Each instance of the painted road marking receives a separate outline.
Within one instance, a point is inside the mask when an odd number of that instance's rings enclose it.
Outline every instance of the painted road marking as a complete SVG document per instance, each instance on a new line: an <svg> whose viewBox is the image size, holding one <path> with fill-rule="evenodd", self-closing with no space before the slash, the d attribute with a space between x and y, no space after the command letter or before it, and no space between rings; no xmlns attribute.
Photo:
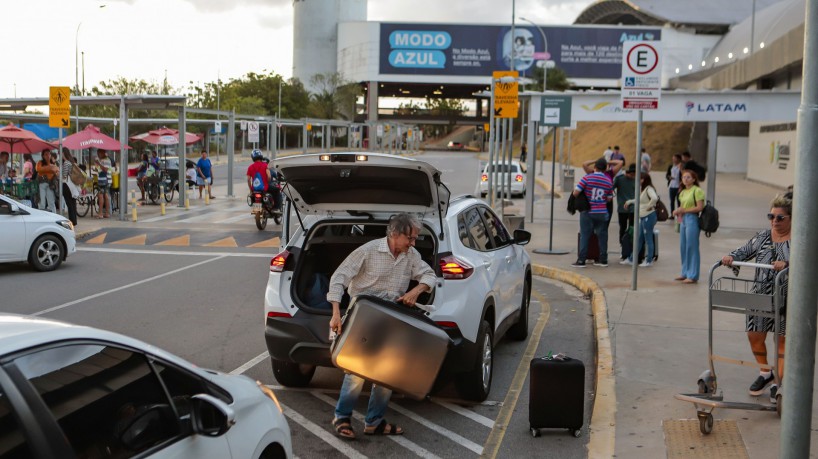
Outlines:
<svg viewBox="0 0 818 459"><path fill-rule="evenodd" d="M272 258L270 254L259 253L225 252L202 252L170 251L143 249L127 249L105 248L78 247L77 251L88 252L113 253L134 254L159 255L179 255L202 256L237 257L249 257Z"/></svg>
<svg viewBox="0 0 818 459"><path fill-rule="evenodd" d="M215 222L221 224L233 223L247 218L248 222L253 221L252 218L252 214L248 212L247 214L243 214L235 216L225 219L217 221Z"/></svg>
<svg viewBox="0 0 818 459"><path fill-rule="evenodd" d="M103 244L107 235L107 233L103 233L85 242L87 244Z"/></svg>
<svg viewBox="0 0 818 459"><path fill-rule="evenodd" d="M111 243L111 244L122 245L145 245L147 238L147 234L142 234L136 236L124 239L119 240Z"/></svg>
<svg viewBox="0 0 818 459"><path fill-rule="evenodd" d="M366 459L367 457L351 447L347 443L331 434L319 426L283 404L280 404L284 415L286 416L332 446L345 456L354 459Z"/></svg>
<svg viewBox="0 0 818 459"><path fill-rule="evenodd" d="M209 247L238 247L237 243L234 237L228 237L223 239L208 243L202 246Z"/></svg>
<svg viewBox="0 0 818 459"><path fill-rule="evenodd" d="M452 431L434 423L401 406L397 405L393 403L389 403L389 407L401 414L411 419L429 429L440 434L445 437L478 454L482 454L483 450L483 447L460 435Z"/></svg>
<svg viewBox="0 0 818 459"><path fill-rule="evenodd" d="M493 428L495 424L494 421L475 412L455 404L454 403L437 400L432 400L432 402L437 404L454 412L472 420L489 428Z"/></svg>
<svg viewBox="0 0 818 459"><path fill-rule="evenodd" d="M225 258L224 256L218 256L161 274L125 285L101 292L76 300L65 303L32 314L30 315L37 316L42 315L66 308L73 305L123 290L143 284L193 268L215 261Z"/></svg>
<svg viewBox="0 0 818 459"><path fill-rule="evenodd" d="M235 369L228 374L233 375L241 374L248 370L262 361L270 357L267 350L259 355Z"/></svg>
<svg viewBox="0 0 818 459"><path fill-rule="evenodd" d="M531 293L541 304L541 311L539 317L529 338L528 344L519 364L505 398L503 407L498 415L495 425L485 443L484 448L486 452L483 456L491 459L496 458L515 408L521 391L529 371L529 365L535 354L544 328L550 317L550 305L540 293L532 289Z"/></svg>
<svg viewBox="0 0 818 459"><path fill-rule="evenodd" d="M252 244L246 247L253 248L265 248L280 247L281 241L279 237L275 237L270 239Z"/></svg>
<svg viewBox="0 0 818 459"><path fill-rule="evenodd" d="M178 237L169 239L155 244L153 245L162 246L190 246L190 235L188 234Z"/></svg>
<svg viewBox="0 0 818 459"><path fill-rule="evenodd" d="M385 437L402 446L422 458L435 459L440 459L438 456L402 436L387 436ZM317 392L311 392L312 395L331 406L336 407L336 401L321 393ZM356 411L353 411L353 418L363 423L366 417ZM360 435L366 435L361 432Z"/></svg>

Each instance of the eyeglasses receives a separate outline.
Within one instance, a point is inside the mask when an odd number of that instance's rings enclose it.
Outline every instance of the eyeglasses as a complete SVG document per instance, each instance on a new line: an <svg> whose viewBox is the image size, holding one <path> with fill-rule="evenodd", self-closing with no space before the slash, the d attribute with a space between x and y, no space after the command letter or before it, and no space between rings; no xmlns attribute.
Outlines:
<svg viewBox="0 0 818 459"><path fill-rule="evenodd" d="M772 213L768 213L767 216L768 220L771 221L776 220L774 221L780 222L784 221L786 218L790 218L790 216L778 214L778 215Z"/></svg>
<svg viewBox="0 0 818 459"><path fill-rule="evenodd" d="M404 234L404 235L410 242L414 242L419 238L416 236L409 236Z"/></svg>

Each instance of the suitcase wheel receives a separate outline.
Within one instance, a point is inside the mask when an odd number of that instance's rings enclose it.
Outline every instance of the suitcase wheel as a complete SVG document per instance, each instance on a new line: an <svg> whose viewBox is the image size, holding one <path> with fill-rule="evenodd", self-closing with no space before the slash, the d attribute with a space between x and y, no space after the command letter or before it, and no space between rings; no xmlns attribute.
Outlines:
<svg viewBox="0 0 818 459"><path fill-rule="evenodd" d="M573 436L577 438L579 438L581 435L581 429L574 429L572 432Z"/></svg>
<svg viewBox="0 0 818 459"><path fill-rule="evenodd" d="M531 436L536 438L540 436L540 433L539 429L532 427L530 429Z"/></svg>

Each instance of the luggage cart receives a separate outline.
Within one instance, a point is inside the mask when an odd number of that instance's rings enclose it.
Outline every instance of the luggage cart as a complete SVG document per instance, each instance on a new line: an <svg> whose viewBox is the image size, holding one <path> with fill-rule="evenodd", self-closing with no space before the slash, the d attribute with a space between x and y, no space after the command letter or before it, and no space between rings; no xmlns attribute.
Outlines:
<svg viewBox="0 0 818 459"><path fill-rule="evenodd" d="M759 293L765 290L761 284L752 279L743 279L735 277L720 277L714 280L714 272L723 264L719 261L710 268L708 280L708 360L709 368L698 377L698 392L694 394L675 394L676 399L693 403L696 408L701 434L708 434L712 432L714 422L712 413L717 408L763 411L776 411L780 417L782 390L777 366L778 360L778 335L782 309L786 306L783 282L788 269L787 267L776 274L771 292ZM713 347L713 311L755 315L774 319L774 364L762 365L754 361L746 361L715 354ZM717 392L718 387L714 361L732 364L753 367L771 371L779 389L776 396L777 404L772 404L724 401L723 392ZM773 269L773 265L733 261L734 266L764 269Z"/></svg>

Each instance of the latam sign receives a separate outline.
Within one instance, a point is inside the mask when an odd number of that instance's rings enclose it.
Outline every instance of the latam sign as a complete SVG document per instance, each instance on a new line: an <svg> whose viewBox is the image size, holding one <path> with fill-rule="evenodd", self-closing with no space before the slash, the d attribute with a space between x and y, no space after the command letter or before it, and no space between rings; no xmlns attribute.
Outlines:
<svg viewBox="0 0 818 459"><path fill-rule="evenodd" d="M747 112L747 104L743 103L722 103L718 102L714 103L697 103L687 100L686 105L687 114L689 115L694 111L698 113L704 113L709 112L718 113L741 112Z"/></svg>

